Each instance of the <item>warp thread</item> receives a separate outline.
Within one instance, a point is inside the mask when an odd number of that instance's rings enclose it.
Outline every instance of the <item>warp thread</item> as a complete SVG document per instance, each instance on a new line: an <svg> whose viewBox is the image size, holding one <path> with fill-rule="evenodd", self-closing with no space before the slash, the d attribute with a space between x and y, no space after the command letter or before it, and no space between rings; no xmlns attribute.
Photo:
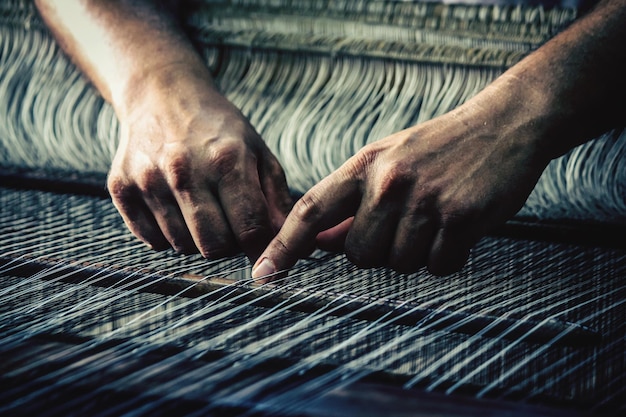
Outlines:
<svg viewBox="0 0 626 417"><path fill-rule="evenodd" d="M187 26L227 97L242 109L283 164L291 188L302 193L331 172L364 145L419 122L425 121L458 106L576 17L575 9L520 6L485 6L363 0L302 2L250 0L229 2L196 2L186 19ZM113 111L69 62L40 22L31 2L3 2L0 24L0 166L57 169L84 172L107 172L118 143L119 125ZM519 215L545 219L574 219L626 223L626 134L612 131L551 162Z"/></svg>

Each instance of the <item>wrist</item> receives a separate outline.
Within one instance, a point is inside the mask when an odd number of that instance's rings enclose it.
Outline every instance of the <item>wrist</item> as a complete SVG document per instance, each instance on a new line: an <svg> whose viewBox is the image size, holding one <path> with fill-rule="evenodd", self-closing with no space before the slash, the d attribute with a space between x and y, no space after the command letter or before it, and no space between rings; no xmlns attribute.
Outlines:
<svg viewBox="0 0 626 417"><path fill-rule="evenodd" d="M209 95L221 97L208 69L204 64L186 60L176 60L143 67L131 72L124 82L119 83L119 88L111 93L111 102L120 120L126 120L132 117L138 111L145 111L145 106L153 107L163 105L176 106L178 98L185 98L190 102L203 100L203 96Z"/></svg>
<svg viewBox="0 0 626 417"><path fill-rule="evenodd" d="M555 102L557 95L547 87L545 88L520 74L509 71L503 75L467 103L466 111L468 117L476 118L480 123L478 127L487 136L491 135L504 145L508 145L512 149L522 150L533 160L541 164L546 164L551 160L561 155L573 146L571 139L568 135L567 118L562 106Z"/></svg>

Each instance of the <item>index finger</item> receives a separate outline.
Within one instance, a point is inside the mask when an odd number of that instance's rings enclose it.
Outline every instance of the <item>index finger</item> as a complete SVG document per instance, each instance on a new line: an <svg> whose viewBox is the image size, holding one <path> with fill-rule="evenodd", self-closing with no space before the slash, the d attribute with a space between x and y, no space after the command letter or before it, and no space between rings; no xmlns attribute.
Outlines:
<svg viewBox="0 0 626 417"><path fill-rule="evenodd" d="M301 256L306 255L307 249L313 245L318 233L338 224L354 214L359 206L361 198L361 193L358 183L355 179L348 176L340 169L324 179L305 194L294 206L291 212L287 217L283 226L261 255L252 270L252 277L256 279L264 277L289 268L295 264Z"/></svg>

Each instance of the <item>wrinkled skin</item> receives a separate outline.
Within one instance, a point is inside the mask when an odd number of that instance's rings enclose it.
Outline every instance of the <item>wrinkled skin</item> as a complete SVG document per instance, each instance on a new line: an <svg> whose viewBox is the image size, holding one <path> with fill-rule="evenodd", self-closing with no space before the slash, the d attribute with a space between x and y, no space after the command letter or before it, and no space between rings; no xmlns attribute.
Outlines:
<svg viewBox="0 0 626 417"><path fill-rule="evenodd" d="M36 0L42 16L63 48L115 110L121 126L121 139L108 177L108 188L115 204L131 231L150 246L159 249L170 247L185 253L199 252L207 258L218 258L242 251L254 261L280 227L292 204L282 168L249 122L217 89L203 60L178 25L176 10L180 2L135 0Z"/></svg>
<svg viewBox="0 0 626 417"><path fill-rule="evenodd" d="M611 128L625 125L626 117L623 98L626 94L624 45L626 41L626 1L602 0L591 12L504 73L495 82L459 108L436 119L409 128L367 146L303 196L285 219L291 205L282 168L247 121L216 89L206 65L177 23L176 2L154 2L146 0L36 0L40 13L64 49L114 107L122 127L121 142L112 166L108 184L114 201L131 231L154 248L172 247L183 252L199 251L208 258L217 258L242 249L255 263L252 276L266 282L273 273L289 268L315 246L343 251L360 267L386 265L407 273L426 265L435 274L448 274L461 268L478 238L519 211L549 160Z"/></svg>
<svg viewBox="0 0 626 417"><path fill-rule="evenodd" d="M143 241L157 249L172 247L179 252L190 253L198 252L210 259L223 257L243 250L251 259L255 260L280 227L292 204L282 169L258 134L235 107L210 87L207 82L182 68L168 68L167 72L144 83L121 119L121 140L110 171L108 186L114 202L130 230Z"/></svg>
<svg viewBox="0 0 626 417"><path fill-rule="evenodd" d="M472 246L494 225L504 221L520 209L550 158L527 144L525 138L537 135L536 126L522 122L518 123L506 114L498 116L488 108L481 108L476 101L441 117L397 133L365 147L335 172L310 190L298 201L283 228L264 257L293 260L306 255L307 242L316 238L320 247L333 250L343 250L351 261L361 267L389 266L401 272L413 272L426 265L435 274L444 275L460 269L466 261ZM482 93L486 100L498 92L493 90Z"/></svg>
<svg viewBox="0 0 626 417"><path fill-rule="evenodd" d="M626 1L604 0L591 12L507 71L485 89L460 107L440 117L397 133L365 147L341 167L310 190L297 202L281 230L255 263L252 275L261 281L271 280L275 273L287 269L303 256L315 240L321 247L344 251L350 260L362 267L389 266L401 272L413 272L425 265L434 274L445 275L459 270L467 260L470 250L479 238L512 216L520 209L549 161L606 130L624 125L626 118L623 97L626 92L624 43L626 39Z"/></svg>

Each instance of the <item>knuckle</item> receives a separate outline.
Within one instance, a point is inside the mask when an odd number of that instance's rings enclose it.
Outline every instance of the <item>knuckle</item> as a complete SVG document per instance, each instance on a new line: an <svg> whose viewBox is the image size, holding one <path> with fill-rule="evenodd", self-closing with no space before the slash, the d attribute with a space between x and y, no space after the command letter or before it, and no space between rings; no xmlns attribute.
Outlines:
<svg viewBox="0 0 626 417"><path fill-rule="evenodd" d="M242 156L247 152L245 144L241 141L233 140L229 140L221 144L215 144L208 158L208 163L211 170L218 179L221 179L232 174L237 171L242 160Z"/></svg>
<svg viewBox="0 0 626 417"><path fill-rule="evenodd" d="M295 264L298 259L308 256L314 249L314 242L294 245L288 234L281 230L271 241L265 250L265 253L269 255L269 258L279 262L275 265L281 268L289 267Z"/></svg>
<svg viewBox="0 0 626 417"><path fill-rule="evenodd" d="M383 168L383 174L379 177L378 188L376 192L380 199L396 199L405 194L410 187L412 183L411 175L407 170L400 166L396 165L391 165L391 166Z"/></svg>
<svg viewBox="0 0 626 417"><path fill-rule="evenodd" d="M185 151L180 152L175 152L168 157L165 163L164 172L169 184L176 190L188 190L192 188L194 178L192 166L192 161L190 155Z"/></svg>
<svg viewBox="0 0 626 417"><path fill-rule="evenodd" d="M359 151L347 166L348 174L354 178L360 178L364 179L369 178L366 182L369 195L376 201L383 201L401 198L411 189L412 185L415 181L415 170L406 163L396 157L391 158L382 147L375 143L365 147Z"/></svg>
<svg viewBox="0 0 626 417"><path fill-rule="evenodd" d="M285 239L279 234L274 239L272 243L272 250L278 253L282 259L289 259L294 260L306 255L303 250L301 253L296 253L293 249L292 250Z"/></svg>
<svg viewBox="0 0 626 417"><path fill-rule="evenodd" d="M359 178L374 165L380 154L380 152L374 144L370 144L359 150L348 162L345 166L347 171L347 175L353 178Z"/></svg>
<svg viewBox="0 0 626 417"><path fill-rule="evenodd" d="M124 200L128 198L131 192L131 188L126 180L122 176L111 174L107 179L107 188L109 193L114 200Z"/></svg>
<svg viewBox="0 0 626 417"><path fill-rule="evenodd" d="M379 156L381 152L381 149L379 149L378 143L374 143L367 145L362 148L357 152L356 156L356 160L360 162L360 163L364 165L368 165L376 161Z"/></svg>
<svg viewBox="0 0 626 417"><path fill-rule="evenodd" d="M322 213L322 209L318 201L319 201L315 193L310 191L309 191L297 201L292 210L294 215L300 221L306 223L314 223L321 217Z"/></svg>
<svg viewBox="0 0 626 417"><path fill-rule="evenodd" d="M136 175L135 180L137 187L141 192L145 194L149 194L159 186L161 179L161 174L159 170L155 167L149 167L142 170Z"/></svg>

